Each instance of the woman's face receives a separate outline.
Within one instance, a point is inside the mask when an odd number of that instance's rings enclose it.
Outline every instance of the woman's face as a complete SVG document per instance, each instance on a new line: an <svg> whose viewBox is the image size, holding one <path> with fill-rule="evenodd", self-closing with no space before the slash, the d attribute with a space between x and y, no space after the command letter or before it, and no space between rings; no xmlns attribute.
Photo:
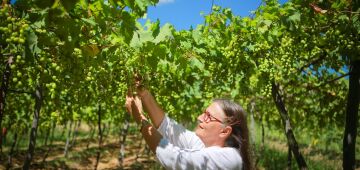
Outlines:
<svg viewBox="0 0 360 170"><path fill-rule="evenodd" d="M199 122L199 123L195 130L196 135L203 141L206 147L213 146L218 145L216 146L222 145L223 140L224 140L222 136L221 136L224 129L224 123L223 123L226 117L224 112L218 103L214 102L208 107L207 107L205 111L197 118Z"/></svg>

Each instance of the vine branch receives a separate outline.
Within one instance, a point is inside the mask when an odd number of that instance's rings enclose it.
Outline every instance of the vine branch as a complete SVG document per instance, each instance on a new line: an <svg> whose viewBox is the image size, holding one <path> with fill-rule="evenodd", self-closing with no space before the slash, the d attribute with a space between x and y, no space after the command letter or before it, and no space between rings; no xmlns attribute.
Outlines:
<svg viewBox="0 0 360 170"><path fill-rule="evenodd" d="M34 92L30 92L21 90L9 89L8 90L9 92L21 94L27 94L34 95Z"/></svg>

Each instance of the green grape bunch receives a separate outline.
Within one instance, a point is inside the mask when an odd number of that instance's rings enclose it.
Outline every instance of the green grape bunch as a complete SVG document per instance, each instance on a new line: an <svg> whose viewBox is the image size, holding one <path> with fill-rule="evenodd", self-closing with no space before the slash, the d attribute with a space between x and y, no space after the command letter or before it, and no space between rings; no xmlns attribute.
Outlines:
<svg viewBox="0 0 360 170"><path fill-rule="evenodd" d="M22 81L26 76L25 69L24 65L26 64L24 51L24 47L26 40L27 34L29 30L29 21L27 21L25 17L19 17L18 13L14 11L16 10L9 4L3 3L0 6L0 38L1 54L14 58L10 68L12 71L11 79L10 79L13 84L11 86L15 85L15 88L21 88L24 82ZM8 58L6 57L3 59L8 60Z"/></svg>
<svg viewBox="0 0 360 170"><path fill-rule="evenodd" d="M23 18L18 18L17 16L13 15L12 10L13 10L11 6L7 4L5 4L0 10L0 23L1 43L4 44L4 39L6 44L24 44L26 39L26 33L29 28L29 24L28 21Z"/></svg>

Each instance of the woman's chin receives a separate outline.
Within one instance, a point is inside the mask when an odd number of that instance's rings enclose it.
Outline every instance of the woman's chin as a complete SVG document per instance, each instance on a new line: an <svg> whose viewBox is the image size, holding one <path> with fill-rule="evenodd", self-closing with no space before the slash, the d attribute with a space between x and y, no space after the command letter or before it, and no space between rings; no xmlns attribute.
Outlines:
<svg viewBox="0 0 360 170"><path fill-rule="evenodd" d="M201 137L201 131L204 129L201 129L198 125L195 130L196 131L194 131L197 136Z"/></svg>
<svg viewBox="0 0 360 170"><path fill-rule="evenodd" d="M200 128L197 126L194 131L197 136L199 136L199 132Z"/></svg>

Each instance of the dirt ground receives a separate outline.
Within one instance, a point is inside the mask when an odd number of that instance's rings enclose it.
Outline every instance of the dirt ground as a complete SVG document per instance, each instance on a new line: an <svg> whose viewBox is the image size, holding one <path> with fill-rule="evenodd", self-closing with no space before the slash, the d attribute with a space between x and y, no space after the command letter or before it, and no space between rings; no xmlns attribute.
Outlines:
<svg viewBox="0 0 360 170"><path fill-rule="evenodd" d="M91 141L84 139L77 141L74 146L70 149L66 158L64 156L64 142L57 142L52 144L49 154L44 162L44 157L48 151L49 147L36 148L33 160L32 161L31 169L95 169L95 167L98 149L98 145L96 140ZM97 169L101 170L106 169L157 169L161 168L155 160L154 155L152 152L145 148L145 143L143 139L136 136L128 136L128 144L125 148L125 154L122 165L119 161L120 145L119 139L110 138L106 138L102 145L99 163ZM11 169L22 169L23 164L26 152L21 150L13 156ZM1 156L0 169L6 169L8 155L2 154ZM90 141L89 146L87 146Z"/></svg>

